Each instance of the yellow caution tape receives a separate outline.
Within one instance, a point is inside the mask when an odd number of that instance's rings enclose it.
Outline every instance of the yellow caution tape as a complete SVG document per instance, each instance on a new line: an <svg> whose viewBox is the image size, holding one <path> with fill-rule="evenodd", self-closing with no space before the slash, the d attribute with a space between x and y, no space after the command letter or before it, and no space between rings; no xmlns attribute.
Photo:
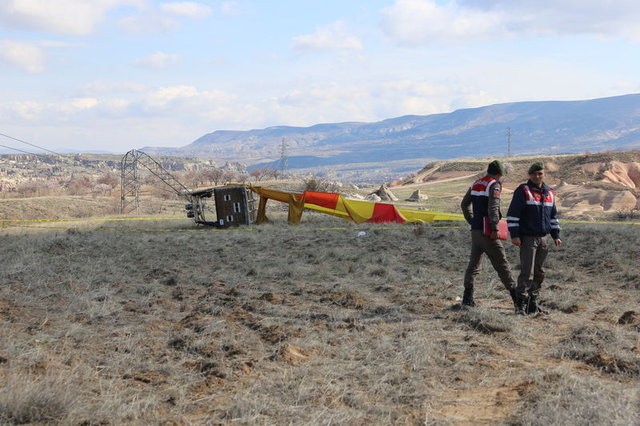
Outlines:
<svg viewBox="0 0 640 426"><path fill-rule="evenodd" d="M111 217L101 218L89 218L67 219L0 219L0 223L47 223L54 222L63 223L86 222L98 222L121 221L147 221L170 220L187 220L186 216L151 216L149 217L121 217L115 218Z"/></svg>

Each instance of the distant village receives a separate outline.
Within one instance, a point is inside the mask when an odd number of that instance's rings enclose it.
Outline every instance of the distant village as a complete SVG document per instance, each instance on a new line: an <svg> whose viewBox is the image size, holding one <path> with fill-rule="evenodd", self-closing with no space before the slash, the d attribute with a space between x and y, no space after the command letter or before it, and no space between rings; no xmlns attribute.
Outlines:
<svg viewBox="0 0 640 426"><path fill-rule="evenodd" d="M1 154L0 159L0 196L5 198L56 195L112 195L113 190L119 190L121 161L122 157L118 155L96 154L41 155L29 154ZM245 180L257 178L266 171L248 173L244 165L237 163L227 163L220 167L216 166L212 160L174 157L164 157L160 159L165 169L180 176L181 180L194 187L211 183L217 184L229 180Z"/></svg>

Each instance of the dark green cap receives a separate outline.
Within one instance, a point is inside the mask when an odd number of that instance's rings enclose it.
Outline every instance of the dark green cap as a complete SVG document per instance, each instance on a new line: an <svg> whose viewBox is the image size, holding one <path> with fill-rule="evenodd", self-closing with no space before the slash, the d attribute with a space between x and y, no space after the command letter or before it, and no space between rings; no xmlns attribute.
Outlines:
<svg viewBox="0 0 640 426"><path fill-rule="evenodd" d="M492 175L496 175L498 174L503 175L507 174L504 166L501 161L497 160L495 160L488 164L487 173Z"/></svg>
<svg viewBox="0 0 640 426"><path fill-rule="evenodd" d="M530 167L528 171L528 174L532 174L533 173L544 169L544 164L541 162L534 162Z"/></svg>

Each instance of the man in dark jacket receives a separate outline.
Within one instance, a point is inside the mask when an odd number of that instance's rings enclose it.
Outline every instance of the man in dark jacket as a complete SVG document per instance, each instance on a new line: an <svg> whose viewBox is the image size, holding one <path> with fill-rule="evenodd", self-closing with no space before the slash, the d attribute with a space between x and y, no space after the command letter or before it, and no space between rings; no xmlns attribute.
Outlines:
<svg viewBox="0 0 640 426"><path fill-rule="evenodd" d="M479 272L481 263L482 255L486 253L506 289L510 292L515 306L515 290L516 286L504 248L498 237L498 224L501 217L500 204L502 188L501 179L505 173L504 165L498 160L493 160L488 166L486 175L473 183L464 196L460 206L466 220L471 226L472 241L470 259L464 277L464 290L462 302L463 307L475 306L473 295L475 278ZM487 236L483 235L484 222L487 217L492 232Z"/></svg>
<svg viewBox="0 0 640 426"><path fill-rule="evenodd" d="M518 277L516 292L517 311L528 314L542 311L537 303L540 289L545 276L544 263L548 253L547 237L550 233L556 247L562 244L555 200L555 191L544 183L544 163L536 162L528 169L529 179L526 183L519 185L515 191L507 213L507 221L512 243L520 248L520 255L521 271Z"/></svg>

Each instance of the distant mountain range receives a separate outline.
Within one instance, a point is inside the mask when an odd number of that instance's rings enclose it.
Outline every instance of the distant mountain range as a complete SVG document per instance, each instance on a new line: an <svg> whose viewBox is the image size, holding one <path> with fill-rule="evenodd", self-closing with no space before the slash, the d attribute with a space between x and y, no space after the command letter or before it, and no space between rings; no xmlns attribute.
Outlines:
<svg viewBox="0 0 640 426"><path fill-rule="evenodd" d="M235 161L248 165L250 169L262 167L279 167L281 159L285 158L287 170L305 169L364 177L377 175L378 180L402 175L416 170L433 160L460 158L497 157L543 154L564 154L640 148L640 93L620 96L581 101L547 101L510 103L458 110L450 113L427 115L409 115L371 123L352 122L319 124L308 127L279 126L245 131L218 130L200 137L192 143L180 148L162 148L146 147L141 150L153 155L194 156L212 158L218 162Z"/></svg>

